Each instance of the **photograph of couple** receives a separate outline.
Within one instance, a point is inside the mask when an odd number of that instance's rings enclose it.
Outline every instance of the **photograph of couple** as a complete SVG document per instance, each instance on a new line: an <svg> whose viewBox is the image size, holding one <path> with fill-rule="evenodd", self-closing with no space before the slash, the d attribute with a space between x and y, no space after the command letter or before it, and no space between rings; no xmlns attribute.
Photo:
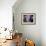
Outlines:
<svg viewBox="0 0 46 46"><path fill-rule="evenodd" d="M33 25L36 24L36 14L34 13L22 13L21 16L22 14L21 18L22 16L21 21L21 23L24 24L29 24Z"/></svg>
<svg viewBox="0 0 46 46"><path fill-rule="evenodd" d="M24 15L23 18L23 22L33 22L33 15Z"/></svg>

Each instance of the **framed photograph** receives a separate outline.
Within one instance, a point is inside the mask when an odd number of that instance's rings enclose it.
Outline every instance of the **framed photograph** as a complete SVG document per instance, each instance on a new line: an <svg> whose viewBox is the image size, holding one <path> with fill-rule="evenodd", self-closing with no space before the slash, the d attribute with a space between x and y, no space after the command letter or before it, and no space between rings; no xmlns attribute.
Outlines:
<svg viewBox="0 0 46 46"><path fill-rule="evenodd" d="M29 24L33 25L36 24L36 13L22 13L21 16L21 23L24 24Z"/></svg>

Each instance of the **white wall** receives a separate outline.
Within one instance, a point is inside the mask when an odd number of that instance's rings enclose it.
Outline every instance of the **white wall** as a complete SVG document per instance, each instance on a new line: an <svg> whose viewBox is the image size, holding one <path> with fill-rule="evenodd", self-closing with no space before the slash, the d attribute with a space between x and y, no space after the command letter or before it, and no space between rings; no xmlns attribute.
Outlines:
<svg viewBox="0 0 46 46"><path fill-rule="evenodd" d="M40 25L41 21L40 23L41 15L41 1L39 0L23 0L23 1L19 6L18 4L17 9L15 4L13 9L15 22L14 21L15 27L15 29L19 31L17 32L22 32L23 33L25 38L31 39L35 41L36 46L41 46L41 26ZM21 13L36 13L36 25L22 25L21 22ZM18 0L18 2L19 2L19 1Z"/></svg>
<svg viewBox="0 0 46 46"><path fill-rule="evenodd" d="M41 34L42 42L42 46L46 46L46 0L42 0L41 5Z"/></svg>
<svg viewBox="0 0 46 46"><path fill-rule="evenodd" d="M6 27L10 29L12 28L12 7L16 1L17 0L0 0L0 27Z"/></svg>
<svg viewBox="0 0 46 46"><path fill-rule="evenodd" d="M16 8L16 5L14 5L13 10L15 17L15 23L14 21L15 25L15 29L19 30L18 31L23 33L24 35L24 37L30 38L34 40L36 41L37 46L46 46L46 0L40 0L42 1L38 0L23 0L20 6L20 4L18 5L17 6ZM36 17L36 25L22 25L21 22L21 13L23 12L35 12L37 14ZM17 4L18 4L19 3L15 3ZM43 45L38 45L41 44ZM19 1L18 0L18 2L19 2ZM24 1L24 2L23 3L23 1ZM27 34L28 34L28 35L27 36ZM32 37L30 37L30 36L31 36Z"/></svg>

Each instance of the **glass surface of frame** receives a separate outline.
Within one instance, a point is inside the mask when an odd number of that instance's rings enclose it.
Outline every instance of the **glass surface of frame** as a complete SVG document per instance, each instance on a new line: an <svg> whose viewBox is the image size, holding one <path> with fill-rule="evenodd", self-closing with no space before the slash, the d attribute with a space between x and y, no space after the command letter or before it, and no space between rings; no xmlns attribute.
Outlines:
<svg viewBox="0 0 46 46"><path fill-rule="evenodd" d="M21 23L24 24L29 24L33 25L36 24L36 13L22 13L21 16Z"/></svg>

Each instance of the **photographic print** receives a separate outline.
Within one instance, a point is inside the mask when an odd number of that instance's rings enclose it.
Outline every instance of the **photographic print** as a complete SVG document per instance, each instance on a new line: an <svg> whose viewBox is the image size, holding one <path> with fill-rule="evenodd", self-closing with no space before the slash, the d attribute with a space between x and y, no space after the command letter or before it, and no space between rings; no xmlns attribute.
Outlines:
<svg viewBox="0 0 46 46"><path fill-rule="evenodd" d="M21 19L21 23L24 24L36 24L36 14L34 13L22 13L21 16L22 16Z"/></svg>

